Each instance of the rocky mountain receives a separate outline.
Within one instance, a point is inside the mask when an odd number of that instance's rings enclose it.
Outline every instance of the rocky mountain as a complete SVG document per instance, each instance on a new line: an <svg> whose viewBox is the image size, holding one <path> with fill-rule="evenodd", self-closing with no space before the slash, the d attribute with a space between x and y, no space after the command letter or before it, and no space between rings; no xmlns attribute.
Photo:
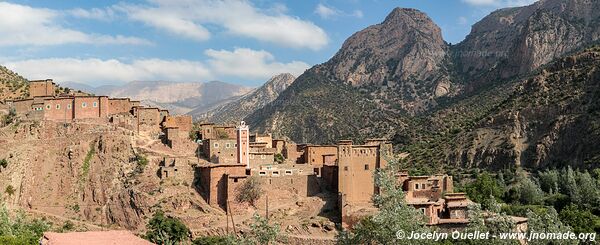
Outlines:
<svg viewBox="0 0 600 245"><path fill-rule="evenodd" d="M537 166L547 166L559 161L580 165L595 150L585 147L574 149L566 147L588 143L565 132L552 131L549 127L531 124L551 124L569 117L568 110L541 106L525 110L500 111L508 103L524 103L537 95L535 89L546 91L544 86L533 87L527 77L546 76L539 71L550 62L578 52L597 43L600 38L600 9L599 2L587 0L543 0L529 6L498 10L474 25L472 31L463 42L456 45L447 44L442 39L438 28L425 14L413 9L396 9L380 24L369 27L351 36L332 59L305 72L273 102L248 116L246 120L255 128L288 137L298 142L331 143L344 138L359 140L369 137L390 137L401 150L411 153L411 159L421 164L497 167L506 163ZM572 103L560 91L561 83L566 83L567 91L588 91L586 87L598 85L576 83L568 71L548 70L562 74L550 77L556 89L549 98L540 97L536 104L550 99L562 106ZM517 121L519 134L497 129L497 123L507 121L507 117ZM576 126L566 123L559 127L590 129L580 125ZM594 78L592 67L580 72ZM532 89L527 93L521 93L520 87ZM570 150L580 150L579 154L566 154Z"/></svg>
<svg viewBox="0 0 600 245"><path fill-rule="evenodd" d="M215 108L203 113L199 110L195 110L188 113L201 120L217 123L227 123L238 122L242 120L251 113L263 107L277 98L281 92L285 90L289 85L293 83L296 78L292 75L288 73L284 73L273 77L260 87L246 94L236 98L229 102L219 105Z"/></svg>
<svg viewBox="0 0 600 245"><path fill-rule="evenodd" d="M520 74L529 72L551 61L568 53L597 42L600 38L600 2L591 0L541 0L532 5L524 7L502 9L494 12L473 26L472 30L465 40L453 48L459 71L471 80L488 80L492 77L508 78Z"/></svg>
<svg viewBox="0 0 600 245"><path fill-rule="evenodd" d="M204 111L231 98L245 94L252 89L243 86L217 81L213 81L204 83L196 82L182 83L162 81L135 81L119 86L106 86L94 87L73 83L64 83L70 87L91 92L98 95L107 95L113 97L129 97L133 99L142 101L143 104L150 106L157 106L168 109L172 112L179 114L186 113L193 110L200 111Z"/></svg>

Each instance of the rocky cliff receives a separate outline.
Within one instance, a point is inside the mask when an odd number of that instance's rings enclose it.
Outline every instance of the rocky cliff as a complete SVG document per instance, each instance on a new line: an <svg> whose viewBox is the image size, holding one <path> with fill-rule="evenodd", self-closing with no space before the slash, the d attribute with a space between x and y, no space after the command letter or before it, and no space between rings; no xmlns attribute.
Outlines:
<svg viewBox="0 0 600 245"><path fill-rule="evenodd" d="M495 76L506 78L529 72L559 57L594 43L600 38L600 2L591 0L541 0L532 5L524 7L502 9L494 12L473 26L472 30L465 40L452 49L457 65L468 80L491 80Z"/></svg>
<svg viewBox="0 0 600 245"><path fill-rule="evenodd" d="M219 123L237 123L242 120L251 113L263 107L277 98L281 92L285 90L289 85L293 83L296 78L292 75L288 73L284 73L273 77L260 87L244 95L237 97L231 101L219 105L215 108L203 113L203 108L188 113L198 120Z"/></svg>

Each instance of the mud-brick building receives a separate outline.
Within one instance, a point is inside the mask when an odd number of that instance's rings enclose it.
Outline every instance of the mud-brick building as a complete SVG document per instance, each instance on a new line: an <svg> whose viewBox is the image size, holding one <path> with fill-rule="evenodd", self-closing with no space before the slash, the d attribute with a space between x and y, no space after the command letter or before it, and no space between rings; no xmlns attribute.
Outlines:
<svg viewBox="0 0 600 245"><path fill-rule="evenodd" d="M44 80L38 80L30 81L29 86L29 96L32 98L36 97L40 97L55 96L56 90L56 86L52 79L48 79Z"/></svg>
<svg viewBox="0 0 600 245"><path fill-rule="evenodd" d="M137 107L133 107L133 110L134 116L138 118L138 123L141 125L156 126L160 126L161 122L162 124L160 113L160 109L155 107L149 107L135 106Z"/></svg>
<svg viewBox="0 0 600 245"><path fill-rule="evenodd" d="M200 124L200 128L199 132L201 140L214 139L235 139L237 135L236 126L228 125L216 125L212 123L204 123Z"/></svg>
<svg viewBox="0 0 600 245"><path fill-rule="evenodd" d="M238 163L237 155L238 155L237 143L237 139L209 139L202 142L202 150L205 157L212 163L227 164Z"/></svg>
<svg viewBox="0 0 600 245"><path fill-rule="evenodd" d="M129 98L110 98L108 99L109 107L109 114L111 115L116 114L127 113L131 113L131 112L133 105Z"/></svg>
<svg viewBox="0 0 600 245"><path fill-rule="evenodd" d="M359 210L373 207L372 200L373 195L378 194L378 189L375 184L374 177L375 170L386 166L388 156L392 155L392 145L384 141L376 143L369 141L364 145L355 145L350 141L344 141L339 143L338 148L338 160L337 164L338 170L338 178L337 182L338 192L338 200L343 224L346 219L361 214L355 213ZM325 180L328 181L333 182L333 180Z"/></svg>
<svg viewBox="0 0 600 245"><path fill-rule="evenodd" d="M163 123L163 127L169 128L170 127L174 128L175 127L179 128L180 131L186 134L188 134L192 129L192 117L189 115L178 115L172 116L168 115L168 110L166 115L164 115L165 118Z"/></svg>
<svg viewBox="0 0 600 245"><path fill-rule="evenodd" d="M199 168L200 174L200 188L201 194L205 200L210 205L225 208L227 203L229 190L228 185L230 177L237 177L232 179L232 182L237 183L241 177L246 176L245 164L233 164L208 164Z"/></svg>
<svg viewBox="0 0 600 245"><path fill-rule="evenodd" d="M251 134L249 137L250 142L259 143L265 144L264 145L264 147L267 148L273 148L273 141L272 134L264 134L254 133L256 134Z"/></svg>

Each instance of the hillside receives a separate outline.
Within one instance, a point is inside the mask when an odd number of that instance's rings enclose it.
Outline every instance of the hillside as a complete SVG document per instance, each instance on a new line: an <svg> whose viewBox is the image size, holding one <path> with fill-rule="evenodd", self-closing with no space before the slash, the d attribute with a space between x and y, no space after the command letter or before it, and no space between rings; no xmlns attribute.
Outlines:
<svg viewBox="0 0 600 245"><path fill-rule="evenodd" d="M412 126L418 130L400 131L395 139L403 151L412 153L409 157L416 166L428 166L424 168L437 168L443 166L492 168L497 169L518 166L530 168L545 168L571 166L585 168L597 167L600 163L600 149L595 143L600 137L599 103L600 93L599 87L600 75L600 48L596 47L555 61L536 70L532 75L498 84L471 97L459 101L425 116L415 118Z"/></svg>
<svg viewBox="0 0 600 245"><path fill-rule="evenodd" d="M566 120L556 108L530 108L545 116L543 120L524 111L516 116L519 133L506 133L508 125L486 124L481 120L495 118L496 122L508 120L510 113L497 111L501 103L509 103L508 99L521 102L540 94L521 94L513 92L528 76L537 76L539 68L563 56L572 54L598 42L600 30L600 4L596 1L571 0L567 1L543 0L530 6L498 10L474 25L471 33L463 42L452 46L442 41L438 27L424 14L414 9L396 9L380 24L372 26L351 36L331 60L308 70L274 101L245 119L260 130L287 136L298 142L331 143L344 138L364 139L370 137L389 137L402 150L412 152L412 159L422 164L441 165L502 167L508 164L528 164L533 167L551 165L557 161L579 166L597 149L593 147L569 148L565 146L586 144L586 137L573 137L548 129L549 125L533 127L529 124ZM554 86L570 91L587 90L579 86L594 86L580 84L575 86L567 71L554 71L563 75L552 76ZM562 95L552 99L559 105L575 103ZM566 154L570 150L581 151L576 154ZM545 139L543 133L556 134ZM545 110L556 112L558 116L553 116ZM581 71L582 76L593 71ZM555 127L582 127L561 125ZM520 138L522 134L530 136ZM517 137L509 140L505 137Z"/></svg>
<svg viewBox="0 0 600 245"><path fill-rule="evenodd" d="M0 66L0 100L4 100L8 99L10 100L27 97L28 95L28 81L24 78L3 66Z"/></svg>
<svg viewBox="0 0 600 245"><path fill-rule="evenodd" d="M217 123L236 123L242 120L251 113L263 107L277 98L281 92L285 90L295 80L294 76L288 73L284 73L273 77L260 87L242 96L235 98L230 101L219 105L215 108L203 113L203 110L195 110L188 113L199 120Z"/></svg>

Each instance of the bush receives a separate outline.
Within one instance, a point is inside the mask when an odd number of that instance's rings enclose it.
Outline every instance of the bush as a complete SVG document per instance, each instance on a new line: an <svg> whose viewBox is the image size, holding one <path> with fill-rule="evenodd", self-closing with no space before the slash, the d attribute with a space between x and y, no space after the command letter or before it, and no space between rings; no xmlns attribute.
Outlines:
<svg viewBox="0 0 600 245"><path fill-rule="evenodd" d="M16 190L12 185L8 185L5 190L5 193L9 195L10 196L14 195L14 194Z"/></svg>
<svg viewBox="0 0 600 245"><path fill-rule="evenodd" d="M274 155L274 158L275 162L279 163L277 164L282 164L284 162L284 158L282 154L278 153Z"/></svg>
<svg viewBox="0 0 600 245"><path fill-rule="evenodd" d="M205 237L201 237L197 238L192 241L192 245L223 245L228 244L226 245L233 244L231 245L240 243L237 241L235 237L229 236L207 236Z"/></svg>
<svg viewBox="0 0 600 245"><path fill-rule="evenodd" d="M159 210L154 215L147 225L148 230L144 238L156 244L174 244L183 242L187 240L190 236L190 231L186 225L182 221L178 219L173 217L165 216L164 212Z"/></svg>
<svg viewBox="0 0 600 245"><path fill-rule="evenodd" d="M503 197L504 191L500 186L498 182L497 182L489 173L485 172L478 175L476 181L466 186L466 190L467 194L474 202L479 203L487 203L486 200L491 196L495 198Z"/></svg>
<svg viewBox="0 0 600 245"><path fill-rule="evenodd" d="M589 233L600 232L600 218L591 213L589 210L580 210L576 205L570 205L562 210L559 215L560 218L563 222L572 227L575 233Z"/></svg>
<svg viewBox="0 0 600 245"><path fill-rule="evenodd" d="M247 202L254 206L255 205L255 201L259 199L262 193L262 185L261 181L258 177L254 176L249 176L246 180L239 188L238 190L238 194L236 198L238 202Z"/></svg>
<svg viewBox="0 0 600 245"><path fill-rule="evenodd" d="M134 169L135 173L142 173L149 162L149 160L143 155L135 153L135 160L137 163L135 170Z"/></svg>
<svg viewBox="0 0 600 245"><path fill-rule="evenodd" d="M1 159L0 161L0 165L1 167L6 168L8 165L8 161L5 159Z"/></svg>

